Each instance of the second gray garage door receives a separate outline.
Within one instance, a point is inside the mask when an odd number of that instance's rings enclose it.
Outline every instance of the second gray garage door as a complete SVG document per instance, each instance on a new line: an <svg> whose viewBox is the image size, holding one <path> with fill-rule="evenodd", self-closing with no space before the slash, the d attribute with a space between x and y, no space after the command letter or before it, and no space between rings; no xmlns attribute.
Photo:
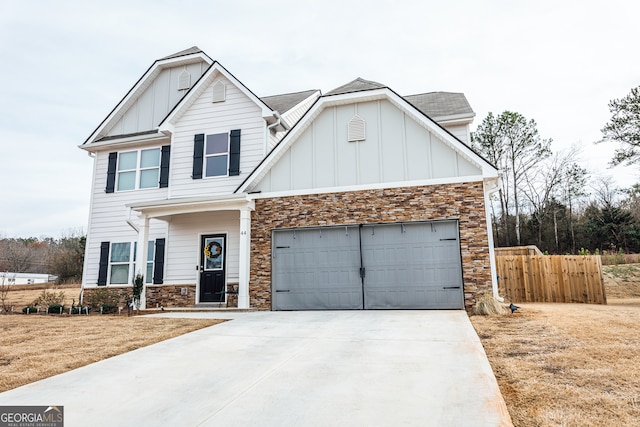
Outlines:
<svg viewBox="0 0 640 427"><path fill-rule="evenodd" d="M278 230L273 231L272 273L273 291L273 309L278 310L351 309L459 309L464 307L461 263L457 221L439 221L435 222L422 222Z"/></svg>

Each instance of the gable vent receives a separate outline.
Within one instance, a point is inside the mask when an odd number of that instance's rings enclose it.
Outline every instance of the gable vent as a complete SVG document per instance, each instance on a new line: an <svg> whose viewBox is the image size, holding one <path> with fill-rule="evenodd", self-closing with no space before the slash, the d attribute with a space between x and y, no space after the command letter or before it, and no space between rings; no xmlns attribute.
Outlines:
<svg viewBox="0 0 640 427"><path fill-rule="evenodd" d="M179 91L184 90L188 90L190 87L191 80L191 76L189 72L188 72L185 68L179 76L178 83L178 89Z"/></svg>
<svg viewBox="0 0 640 427"><path fill-rule="evenodd" d="M226 86L222 82L218 82L213 85L212 90L212 101L213 103L217 102L221 102L225 101L226 95Z"/></svg>
<svg viewBox="0 0 640 427"><path fill-rule="evenodd" d="M365 140L365 121L360 116L356 115L348 122L348 142L352 142L361 141Z"/></svg>

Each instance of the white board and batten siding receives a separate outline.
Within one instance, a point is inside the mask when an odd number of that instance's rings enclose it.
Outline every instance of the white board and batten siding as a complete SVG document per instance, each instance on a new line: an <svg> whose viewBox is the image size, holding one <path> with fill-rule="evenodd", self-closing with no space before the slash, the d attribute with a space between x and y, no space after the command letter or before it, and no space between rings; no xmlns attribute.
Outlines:
<svg viewBox="0 0 640 427"><path fill-rule="evenodd" d="M126 111L122 116L107 133L108 136L121 135L151 130L157 127L166 116L184 96L188 90L178 90L180 75L186 70L190 75L190 84L193 85L201 76L209 65L203 62L163 69Z"/></svg>
<svg viewBox="0 0 640 427"><path fill-rule="evenodd" d="M165 261L165 269L164 284L183 284L196 283L198 272L197 267L200 260L200 236L204 234L226 234L226 268L227 282L237 282L239 273L239 240L240 236L238 211L221 211L178 215L170 220L167 250Z"/></svg>
<svg viewBox="0 0 640 427"><path fill-rule="evenodd" d="M354 104L329 107L322 111L314 121L295 141L253 190L265 193L272 192L378 184L482 175L482 170L459 154L452 146L414 120L387 100L380 100ZM348 143L348 123L356 114L365 121L366 140Z"/></svg>
<svg viewBox="0 0 640 427"><path fill-rule="evenodd" d="M119 242L136 242L138 237L137 232L125 221L130 220L133 224L138 225L138 216L134 213L130 215L127 204L167 198L168 188L143 189L108 193L104 192L106 185L109 153L105 151L96 152L94 168L95 168L95 178L92 191L93 196L89 218L89 232L87 238L87 246L85 266L83 274L83 282L88 286L93 286L97 283L101 242L108 241L112 243ZM167 223L159 220L151 220L149 230L149 240L166 237L167 229Z"/></svg>
<svg viewBox="0 0 640 427"><path fill-rule="evenodd" d="M265 151L265 123L259 107L229 81L219 74L211 84L179 119L175 126L171 156L171 197L195 197L205 195L215 196L230 194L235 190L263 158ZM240 175L227 177L205 177L196 180L192 179L194 136L198 134L206 134L227 133L235 129L241 129ZM222 102L212 102L211 86L220 81L226 85L226 99Z"/></svg>
<svg viewBox="0 0 640 427"><path fill-rule="evenodd" d="M466 144L470 144L470 139L469 124L443 124L442 126L448 131L460 140Z"/></svg>

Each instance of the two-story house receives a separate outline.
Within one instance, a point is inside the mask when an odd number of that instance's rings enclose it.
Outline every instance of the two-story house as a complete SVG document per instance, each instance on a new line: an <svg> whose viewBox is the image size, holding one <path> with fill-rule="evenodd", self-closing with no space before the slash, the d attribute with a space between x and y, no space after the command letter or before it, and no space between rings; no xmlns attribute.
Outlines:
<svg viewBox="0 0 640 427"><path fill-rule="evenodd" d="M472 307L480 294L497 291L487 198L497 185L498 170L469 147L469 125L475 116L463 94L440 92L401 96L387 86L359 78L322 95L318 89L260 98L218 62L196 47L156 60L80 147L95 158L83 282L84 296L100 286L129 294L135 273L145 278L144 302L147 308L217 304L278 310L332 309L459 309Z"/></svg>

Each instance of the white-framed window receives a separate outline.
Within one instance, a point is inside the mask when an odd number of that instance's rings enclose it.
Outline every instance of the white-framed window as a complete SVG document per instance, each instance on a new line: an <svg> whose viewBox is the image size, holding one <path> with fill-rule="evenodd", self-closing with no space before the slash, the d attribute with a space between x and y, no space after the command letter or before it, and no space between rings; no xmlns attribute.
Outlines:
<svg viewBox="0 0 640 427"><path fill-rule="evenodd" d="M207 134L205 138L204 163L205 176L209 177L228 176L229 164L229 133Z"/></svg>
<svg viewBox="0 0 640 427"><path fill-rule="evenodd" d="M116 285L124 285L131 284L136 271L136 260L137 242L121 242L117 243L111 243L109 262L109 284ZM145 273L145 283L152 283L153 277L154 255L154 241L148 241L147 262Z"/></svg>
<svg viewBox="0 0 640 427"><path fill-rule="evenodd" d="M131 250L133 245L129 242L124 242L120 243L112 243L111 245L109 263L109 284L129 284L132 270L131 265L132 255Z"/></svg>
<svg viewBox="0 0 640 427"><path fill-rule="evenodd" d="M160 148L152 148L126 152L123 152L118 155L117 176L117 191L123 191L148 188L158 188L159 184L160 166L161 152Z"/></svg>

